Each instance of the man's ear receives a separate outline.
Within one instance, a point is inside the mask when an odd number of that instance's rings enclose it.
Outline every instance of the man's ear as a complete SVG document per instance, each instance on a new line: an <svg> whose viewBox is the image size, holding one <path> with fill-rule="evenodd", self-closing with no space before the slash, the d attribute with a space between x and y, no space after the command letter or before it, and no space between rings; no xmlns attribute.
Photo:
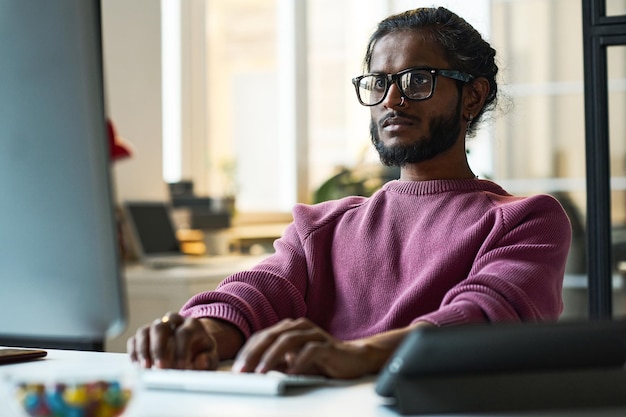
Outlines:
<svg viewBox="0 0 626 417"><path fill-rule="evenodd" d="M485 103L487 97L490 91L490 86L488 80L484 77L478 77L464 86L463 105L463 115L466 120L469 120L478 114L482 109Z"/></svg>

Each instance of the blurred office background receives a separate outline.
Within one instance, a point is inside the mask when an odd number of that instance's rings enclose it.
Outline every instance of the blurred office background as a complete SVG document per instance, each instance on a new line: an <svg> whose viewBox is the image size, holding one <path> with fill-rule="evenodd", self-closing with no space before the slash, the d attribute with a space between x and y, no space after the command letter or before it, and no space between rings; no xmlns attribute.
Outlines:
<svg viewBox="0 0 626 417"><path fill-rule="evenodd" d="M237 208L233 224L285 222L294 203L317 201L321 189L343 172L345 190L369 190L388 178L379 163L368 136L369 109L358 105L350 79L362 72L361 64L367 40L378 21L392 13L423 6L444 5L470 21L497 50L503 97L491 120L468 143L470 161L477 175L495 180L513 194L551 193L567 208L574 226L574 240L568 266L566 317L586 315L585 246L585 130L583 80L582 0L460 0L450 1L394 0L132 0L103 0L106 84L109 114L119 131L134 147L134 156L114 166L117 199L168 199L168 183L191 180L197 195L234 199ZM615 316L626 312L620 263L626 259L626 46L614 46L608 51L611 170L611 204L614 258ZM626 15L626 0L607 0L607 15Z"/></svg>

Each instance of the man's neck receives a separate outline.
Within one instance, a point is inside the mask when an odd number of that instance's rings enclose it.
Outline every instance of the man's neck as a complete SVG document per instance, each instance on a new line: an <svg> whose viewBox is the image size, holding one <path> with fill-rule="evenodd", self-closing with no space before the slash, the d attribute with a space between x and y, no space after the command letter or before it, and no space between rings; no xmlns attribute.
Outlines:
<svg viewBox="0 0 626 417"><path fill-rule="evenodd" d="M400 181L419 181L443 179L473 179L477 177L470 168L466 158L455 162L448 160L444 163L440 161L431 160L408 165L401 168Z"/></svg>

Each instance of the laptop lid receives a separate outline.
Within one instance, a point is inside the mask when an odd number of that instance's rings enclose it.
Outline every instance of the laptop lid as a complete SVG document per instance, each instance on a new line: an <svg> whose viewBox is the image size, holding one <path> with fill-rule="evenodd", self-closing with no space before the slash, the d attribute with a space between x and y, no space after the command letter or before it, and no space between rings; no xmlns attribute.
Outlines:
<svg viewBox="0 0 626 417"><path fill-rule="evenodd" d="M129 201L124 203L124 207L128 226L130 227L135 247L140 258L147 259L154 257L179 256L183 256L179 242L176 236L175 227L172 220L169 205L163 202L147 202Z"/></svg>

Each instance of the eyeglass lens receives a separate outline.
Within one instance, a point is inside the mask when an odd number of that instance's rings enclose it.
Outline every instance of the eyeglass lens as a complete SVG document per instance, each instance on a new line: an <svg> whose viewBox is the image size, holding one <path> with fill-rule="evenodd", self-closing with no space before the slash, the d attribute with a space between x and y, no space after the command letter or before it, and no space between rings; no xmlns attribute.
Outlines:
<svg viewBox="0 0 626 417"><path fill-rule="evenodd" d="M431 72L424 70L414 70L391 77L393 81L396 81L403 94L412 99L418 100L427 98L432 94L433 78ZM359 97L364 104L371 105L379 103L383 100L390 86L390 82L387 75L366 75L359 80L358 87Z"/></svg>

